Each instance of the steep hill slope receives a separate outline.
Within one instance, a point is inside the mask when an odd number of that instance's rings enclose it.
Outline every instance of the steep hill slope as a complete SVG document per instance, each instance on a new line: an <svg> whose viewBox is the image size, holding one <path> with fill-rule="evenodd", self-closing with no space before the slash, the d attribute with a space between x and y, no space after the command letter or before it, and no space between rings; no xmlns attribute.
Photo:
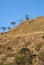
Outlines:
<svg viewBox="0 0 44 65"><path fill-rule="evenodd" d="M39 55L41 53L39 52L43 52L44 55L44 16L41 17L39 17L25 21L20 24L20 25L13 29L7 32L2 34L0 32L0 62L5 63L14 63L15 61L15 57L19 51L20 50L23 48L27 48L31 50L33 53L34 54L36 55L36 59L35 57L32 62L33 64L34 65L44 65L44 60L42 62L41 57L40 59L38 58L38 54L39 56L42 57ZM41 56L43 57L44 58L44 56ZM36 61L36 62L35 63L35 61Z"/></svg>

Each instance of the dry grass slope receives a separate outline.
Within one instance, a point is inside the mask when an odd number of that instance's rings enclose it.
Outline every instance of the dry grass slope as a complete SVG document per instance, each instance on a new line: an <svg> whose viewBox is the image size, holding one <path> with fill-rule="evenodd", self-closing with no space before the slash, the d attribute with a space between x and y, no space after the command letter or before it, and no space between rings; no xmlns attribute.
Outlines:
<svg viewBox="0 0 44 65"><path fill-rule="evenodd" d="M2 34L0 33L0 63L8 64L7 63L14 63L15 62L15 57L21 48L22 49L22 48L27 48L30 49L33 52L33 54L35 54L36 55L36 58L33 59L33 65L44 65L44 60L43 59L44 59L44 16L41 17L37 17L38 18L30 19L30 20L25 21L15 28L6 33L5 33ZM40 53L43 53L43 54L40 54ZM39 55L41 56L39 57ZM41 57L43 57L43 59ZM42 60L43 60L43 61Z"/></svg>

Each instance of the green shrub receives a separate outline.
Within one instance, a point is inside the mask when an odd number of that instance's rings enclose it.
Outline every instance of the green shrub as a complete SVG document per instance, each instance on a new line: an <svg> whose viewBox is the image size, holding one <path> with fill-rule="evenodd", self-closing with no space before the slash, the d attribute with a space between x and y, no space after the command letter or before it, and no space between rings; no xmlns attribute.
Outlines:
<svg viewBox="0 0 44 65"><path fill-rule="evenodd" d="M31 50L27 48L23 48L18 52L20 53L16 56L15 60L17 61L15 61L16 65L32 65L33 57L34 59L35 55L31 53Z"/></svg>
<svg viewBox="0 0 44 65"><path fill-rule="evenodd" d="M22 48L19 52L21 53L19 54L24 54L29 52L30 50L27 48Z"/></svg>
<svg viewBox="0 0 44 65"><path fill-rule="evenodd" d="M16 57L16 64L19 65L23 63L25 57L21 55L20 55Z"/></svg>
<svg viewBox="0 0 44 65"><path fill-rule="evenodd" d="M4 65L1 61L0 65Z"/></svg>

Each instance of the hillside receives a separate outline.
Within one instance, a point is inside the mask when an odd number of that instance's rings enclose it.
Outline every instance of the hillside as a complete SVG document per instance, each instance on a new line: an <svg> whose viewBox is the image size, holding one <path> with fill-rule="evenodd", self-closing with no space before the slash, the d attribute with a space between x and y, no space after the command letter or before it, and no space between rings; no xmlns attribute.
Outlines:
<svg viewBox="0 0 44 65"><path fill-rule="evenodd" d="M1 32L0 35L0 63L3 63L5 65L5 64L14 63L15 61L15 57L23 47L24 48L30 49L33 54L37 56L33 59L32 64L35 65L44 65L44 16L39 16L41 17L34 18L29 20L23 21L20 25L13 29L12 29L9 31L2 34ZM27 65L29 65L28 63ZM29 55L29 54L28 53L28 55ZM40 57L39 58L39 56L40 56Z"/></svg>

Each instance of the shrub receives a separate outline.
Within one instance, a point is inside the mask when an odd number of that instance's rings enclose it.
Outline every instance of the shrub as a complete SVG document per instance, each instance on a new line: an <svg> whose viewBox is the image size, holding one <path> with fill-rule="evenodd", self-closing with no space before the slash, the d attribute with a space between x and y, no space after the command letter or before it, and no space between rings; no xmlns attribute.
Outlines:
<svg viewBox="0 0 44 65"><path fill-rule="evenodd" d="M26 54L24 53L29 52L29 49L25 48L23 48L20 50L20 54Z"/></svg>
<svg viewBox="0 0 44 65"><path fill-rule="evenodd" d="M7 50L11 50L12 48L11 47L7 47Z"/></svg>
<svg viewBox="0 0 44 65"><path fill-rule="evenodd" d="M2 35L5 33L1 32Z"/></svg>
<svg viewBox="0 0 44 65"><path fill-rule="evenodd" d="M0 61L0 65L3 65L2 61L1 63Z"/></svg>
<svg viewBox="0 0 44 65"><path fill-rule="evenodd" d="M19 65L23 63L25 57L21 55L20 55L16 57L16 64Z"/></svg>
<svg viewBox="0 0 44 65"><path fill-rule="evenodd" d="M44 39L44 36L41 37Z"/></svg>
<svg viewBox="0 0 44 65"><path fill-rule="evenodd" d="M18 52L20 53L16 56L15 60L16 59L15 63L17 64L15 65L32 65L33 57L34 59L35 55L31 53L31 50L27 48L23 48Z"/></svg>

